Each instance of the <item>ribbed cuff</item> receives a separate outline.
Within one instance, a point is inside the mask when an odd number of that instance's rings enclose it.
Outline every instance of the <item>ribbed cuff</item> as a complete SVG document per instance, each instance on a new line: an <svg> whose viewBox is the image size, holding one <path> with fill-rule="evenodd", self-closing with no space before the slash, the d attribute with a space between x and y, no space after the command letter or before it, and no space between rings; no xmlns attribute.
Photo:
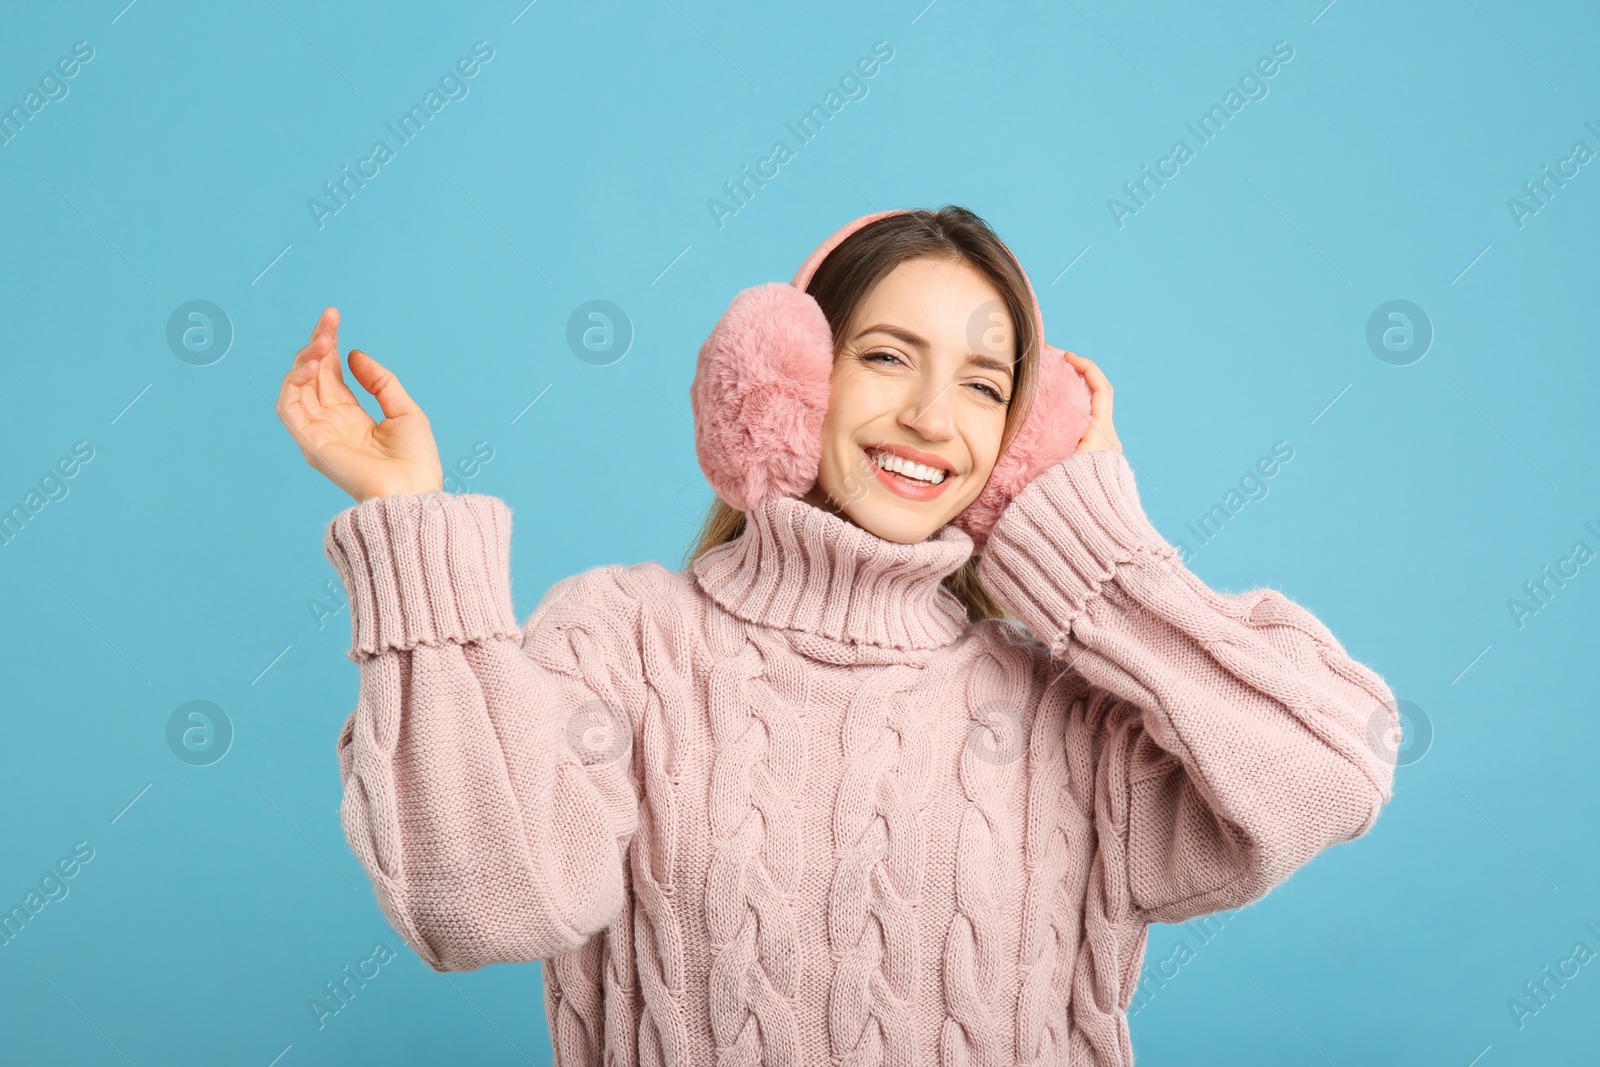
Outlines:
<svg viewBox="0 0 1600 1067"><path fill-rule="evenodd" d="M1122 452L1108 449L1075 453L1046 470L1011 501L994 526L980 562L979 577L987 589L1055 652L1061 651L1072 623L1115 573L1116 567L1140 557L1180 562L1179 553L1151 525L1140 504L1133 472Z"/></svg>
<svg viewBox="0 0 1600 1067"><path fill-rule="evenodd" d="M351 659L358 661L389 649L411 649L420 644L465 643L497 636L519 636L521 631L512 608L509 569L511 510L502 500L491 495L434 492L373 498L343 510L328 524L323 549L338 572L349 598L352 633Z"/></svg>

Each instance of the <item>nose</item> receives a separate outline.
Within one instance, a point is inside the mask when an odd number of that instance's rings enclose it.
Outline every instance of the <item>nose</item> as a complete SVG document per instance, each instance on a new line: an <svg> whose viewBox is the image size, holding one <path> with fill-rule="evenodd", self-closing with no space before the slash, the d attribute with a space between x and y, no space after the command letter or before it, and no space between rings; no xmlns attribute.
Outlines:
<svg viewBox="0 0 1600 1067"><path fill-rule="evenodd" d="M927 375L909 392L899 418L901 424L926 439L932 441L947 440L954 436L953 381L940 382Z"/></svg>

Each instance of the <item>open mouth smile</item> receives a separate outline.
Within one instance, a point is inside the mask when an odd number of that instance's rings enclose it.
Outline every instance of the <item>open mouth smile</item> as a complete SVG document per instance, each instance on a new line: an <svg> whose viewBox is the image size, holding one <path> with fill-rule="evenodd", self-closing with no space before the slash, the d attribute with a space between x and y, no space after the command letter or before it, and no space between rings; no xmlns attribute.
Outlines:
<svg viewBox="0 0 1600 1067"><path fill-rule="evenodd" d="M933 500L942 494L954 476L954 472L941 460L929 454L898 446L864 446L863 452L872 465L878 481L893 492L905 498L921 501ZM914 459L905 453L916 453Z"/></svg>

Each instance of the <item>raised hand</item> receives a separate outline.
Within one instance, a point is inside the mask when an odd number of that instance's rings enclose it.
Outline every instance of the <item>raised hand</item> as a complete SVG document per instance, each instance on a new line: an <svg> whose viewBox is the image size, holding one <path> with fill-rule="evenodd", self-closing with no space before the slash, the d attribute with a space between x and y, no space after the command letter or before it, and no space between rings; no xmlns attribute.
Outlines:
<svg viewBox="0 0 1600 1067"><path fill-rule="evenodd" d="M378 402L385 419L375 423L343 380L337 342L339 311L327 306L315 326L307 345L300 349L282 383L276 409L308 463L352 496L358 503L374 497L429 492L443 489L442 466L428 419L392 373L360 349L349 350L349 366L354 377Z"/></svg>

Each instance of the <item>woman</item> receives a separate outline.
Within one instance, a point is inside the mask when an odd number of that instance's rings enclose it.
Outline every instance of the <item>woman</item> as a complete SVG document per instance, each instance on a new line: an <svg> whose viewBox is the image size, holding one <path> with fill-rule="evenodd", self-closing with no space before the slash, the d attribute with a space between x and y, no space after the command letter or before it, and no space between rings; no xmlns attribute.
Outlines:
<svg viewBox="0 0 1600 1067"><path fill-rule="evenodd" d="M341 380L336 310L327 309L285 379L278 410L309 461L358 501L332 521L324 544L348 591L361 697L338 740L345 831L396 931L438 971L541 959L552 1040L559 1064L1131 1064L1127 1016L1151 922L1174 922L1258 899L1323 848L1366 833L1391 795L1394 752L1368 738L1397 728L1392 693L1307 611L1271 588L1226 596L1204 586L1146 519L1112 422L1112 387L1092 361L1044 345L1037 303L1017 261L977 215L950 208L869 215L829 238L795 279L822 311L834 347L809 491L768 494L744 513L717 501L688 567L601 566L556 584L521 626L510 607L510 509L493 496L446 494L427 419L390 372L356 349L349 370L384 410L376 425ZM1082 442L987 514L986 487L1058 356L1084 376L1093 395ZM715 386L704 349L694 392L702 466L728 485L728 468L760 473L768 456L713 441Z"/></svg>

